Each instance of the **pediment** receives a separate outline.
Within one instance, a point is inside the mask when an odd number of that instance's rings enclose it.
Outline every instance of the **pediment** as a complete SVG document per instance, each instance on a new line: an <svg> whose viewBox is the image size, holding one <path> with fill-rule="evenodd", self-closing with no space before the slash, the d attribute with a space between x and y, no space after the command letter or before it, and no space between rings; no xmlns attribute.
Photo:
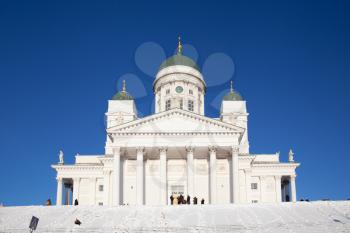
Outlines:
<svg viewBox="0 0 350 233"><path fill-rule="evenodd" d="M207 117L183 110L179 109L174 109L159 113L140 119L107 129L107 133L166 133L221 133L243 133L244 129L240 127L225 123L218 120Z"/></svg>

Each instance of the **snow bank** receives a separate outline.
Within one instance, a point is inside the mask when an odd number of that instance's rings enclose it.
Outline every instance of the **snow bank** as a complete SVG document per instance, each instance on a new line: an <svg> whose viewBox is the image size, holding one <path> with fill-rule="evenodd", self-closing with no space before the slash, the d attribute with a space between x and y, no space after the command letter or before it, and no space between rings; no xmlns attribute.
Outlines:
<svg viewBox="0 0 350 233"><path fill-rule="evenodd" d="M16 207L6 207L0 208L0 232L29 232L28 225L33 214L40 219L36 232L93 232L97 233L118 232L267 232L271 233L290 232L350 232L350 201L339 201L335 202L310 202L271 204L208 205L198 206L129 206L109 207L97 206L93 207L85 206L64 206L58 207L54 206L48 207L38 206ZM79 226L74 224L76 217L83 223Z"/></svg>

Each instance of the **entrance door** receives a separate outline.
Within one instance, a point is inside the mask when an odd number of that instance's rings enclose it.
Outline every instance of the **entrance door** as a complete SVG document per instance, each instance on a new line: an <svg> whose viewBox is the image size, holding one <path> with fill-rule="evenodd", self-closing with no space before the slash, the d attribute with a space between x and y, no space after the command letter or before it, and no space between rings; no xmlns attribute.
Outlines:
<svg viewBox="0 0 350 233"><path fill-rule="evenodd" d="M169 195L169 199L171 195L174 197L174 201L173 204L178 204L177 201L177 197L181 195L184 196L185 188L185 186L180 184L173 184L175 185L170 185L169 190L170 190Z"/></svg>

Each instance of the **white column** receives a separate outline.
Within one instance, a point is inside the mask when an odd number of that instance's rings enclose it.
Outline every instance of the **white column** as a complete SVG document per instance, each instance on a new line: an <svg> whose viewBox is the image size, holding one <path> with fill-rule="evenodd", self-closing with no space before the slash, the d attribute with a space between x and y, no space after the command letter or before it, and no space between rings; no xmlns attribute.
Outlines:
<svg viewBox="0 0 350 233"><path fill-rule="evenodd" d="M96 184L97 178L95 177L91 178L90 177L91 192L92 196L91 194L91 201L90 201L92 205L95 205L96 203Z"/></svg>
<svg viewBox="0 0 350 233"><path fill-rule="evenodd" d="M116 205L120 205L120 147L115 147L114 149L113 147L114 161L114 165L113 163L114 171L114 186L113 195L114 193L113 204Z"/></svg>
<svg viewBox="0 0 350 233"><path fill-rule="evenodd" d="M62 178L58 177L57 180L57 189L56 204L58 206L62 205L62 189L63 187Z"/></svg>
<svg viewBox="0 0 350 233"><path fill-rule="evenodd" d="M136 189L137 195L137 204L139 205L143 205L144 203L144 148L142 147L138 147L140 148L137 148L137 185Z"/></svg>
<svg viewBox="0 0 350 233"><path fill-rule="evenodd" d="M80 182L80 178L73 178L73 204L77 198L78 201L79 203L79 194Z"/></svg>
<svg viewBox="0 0 350 233"><path fill-rule="evenodd" d="M251 170L245 170L246 187L246 199L247 203L251 203L252 202L251 197Z"/></svg>
<svg viewBox="0 0 350 233"><path fill-rule="evenodd" d="M281 176L275 176L275 182L276 198L276 202L281 202L282 200L281 185Z"/></svg>
<svg viewBox="0 0 350 233"><path fill-rule="evenodd" d="M232 165L232 202L234 203L238 203L239 201L239 183L238 158L239 147L237 146L233 146L232 149L232 161L231 159Z"/></svg>
<svg viewBox="0 0 350 233"><path fill-rule="evenodd" d="M168 201L167 192L167 148L165 147L163 147L159 149L160 155L160 203L163 205L167 205L167 199Z"/></svg>
<svg viewBox="0 0 350 233"><path fill-rule="evenodd" d="M290 177L291 187L291 200L292 202L296 202L297 200L296 194L296 190L295 177L297 176L293 175Z"/></svg>
<svg viewBox="0 0 350 233"><path fill-rule="evenodd" d="M192 147L186 147L187 155L187 192L190 197L193 198L194 194L194 148Z"/></svg>
<svg viewBox="0 0 350 233"><path fill-rule="evenodd" d="M210 161L210 202L211 204L215 204L216 202L216 194L217 188L216 181L217 176L216 175L216 148L214 147L209 147Z"/></svg>
<svg viewBox="0 0 350 233"><path fill-rule="evenodd" d="M103 172L104 180L103 190L104 194L104 200L103 205L107 206L110 205L110 171L108 170L106 170Z"/></svg>

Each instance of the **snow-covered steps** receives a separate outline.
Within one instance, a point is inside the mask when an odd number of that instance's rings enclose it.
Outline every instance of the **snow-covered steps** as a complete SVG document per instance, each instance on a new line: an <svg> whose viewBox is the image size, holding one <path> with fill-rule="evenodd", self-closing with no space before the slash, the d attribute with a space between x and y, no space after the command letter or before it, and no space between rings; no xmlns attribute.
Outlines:
<svg viewBox="0 0 350 233"><path fill-rule="evenodd" d="M273 204L206 205L200 206L187 205L179 206L131 206L109 207L97 206L93 207L87 206L63 206L59 207L53 206L49 207L37 206L15 207L0 207L0 232L29 232L28 226L33 215L39 218L39 223L36 232L93 232L97 233L122 232L264 232L268 233L293 232L350 232L350 201L337 201L335 202L308 202ZM83 223L79 226L73 223L77 218Z"/></svg>

